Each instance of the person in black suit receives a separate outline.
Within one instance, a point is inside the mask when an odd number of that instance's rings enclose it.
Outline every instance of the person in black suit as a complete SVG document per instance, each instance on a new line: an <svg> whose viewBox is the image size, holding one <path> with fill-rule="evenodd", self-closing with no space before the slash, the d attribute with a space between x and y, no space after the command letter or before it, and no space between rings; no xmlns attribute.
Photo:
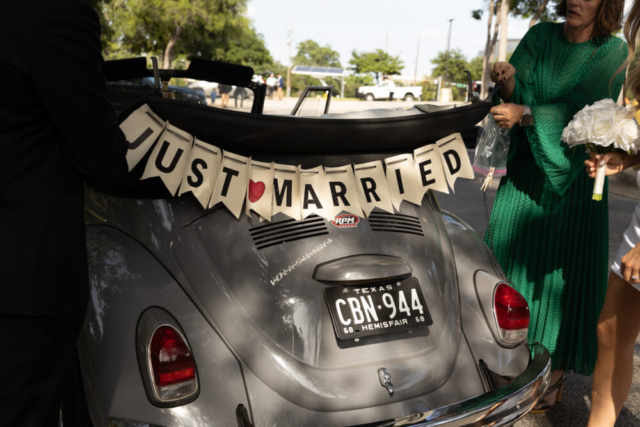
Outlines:
<svg viewBox="0 0 640 427"><path fill-rule="evenodd" d="M73 354L88 302L88 277L83 214L84 180L109 179L125 160L126 140L117 123L114 110L106 99L106 86L102 68L99 19L92 7L80 0L26 0L4 3L0 23L0 424L10 426L57 426L61 393L68 364Z"/></svg>

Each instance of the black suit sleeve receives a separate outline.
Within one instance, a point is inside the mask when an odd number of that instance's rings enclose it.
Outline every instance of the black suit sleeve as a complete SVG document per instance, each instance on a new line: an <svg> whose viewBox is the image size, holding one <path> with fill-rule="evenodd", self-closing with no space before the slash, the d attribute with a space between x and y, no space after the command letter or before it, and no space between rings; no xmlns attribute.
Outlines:
<svg viewBox="0 0 640 427"><path fill-rule="evenodd" d="M99 18L92 7L81 1L68 1L53 12L37 37L32 58L32 78L37 93L47 113L61 137L64 154L71 163L86 179L108 179L123 164L127 147L125 138L117 123L114 108L107 102L105 78L102 73L102 61Z"/></svg>

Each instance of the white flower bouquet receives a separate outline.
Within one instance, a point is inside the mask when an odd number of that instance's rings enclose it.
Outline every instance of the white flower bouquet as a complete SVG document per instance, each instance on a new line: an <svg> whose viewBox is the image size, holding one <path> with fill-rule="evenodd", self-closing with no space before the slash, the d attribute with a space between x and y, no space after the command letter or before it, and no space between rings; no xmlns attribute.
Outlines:
<svg viewBox="0 0 640 427"><path fill-rule="evenodd" d="M578 112L564 130L561 139L571 147L585 145L588 152L595 151L601 154L613 151L627 152L631 154L636 154L640 146L638 139L640 132L638 124L631 113L623 106L619 106L611 99L604 99L584 108ZM606 165L598 165L597 168L592 200L601 201L606 169Z"/></svg>

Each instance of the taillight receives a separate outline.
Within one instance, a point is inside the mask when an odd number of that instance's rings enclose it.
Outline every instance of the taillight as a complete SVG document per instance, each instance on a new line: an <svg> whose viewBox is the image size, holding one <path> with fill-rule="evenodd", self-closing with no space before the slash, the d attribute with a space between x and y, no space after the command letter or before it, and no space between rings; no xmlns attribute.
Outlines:
<svg viewBox="0 0 640 427"><path fill-rule="evenodd" d="M182 398L193 394L197 388L194 358L183 336L171 326L165 325L159 327L154 331L149 344L148 353L153 381L157 397L163 401L170 401Z"/></svg>
<svg viewBox="0 0 640 427"><path fill-rule="evenodd" d="M500 283L496 288L494 296L494 309L501 339L506 343L515 344L526 340L530 320L529 307L523 296L514 289L504 283Z"/></svg>

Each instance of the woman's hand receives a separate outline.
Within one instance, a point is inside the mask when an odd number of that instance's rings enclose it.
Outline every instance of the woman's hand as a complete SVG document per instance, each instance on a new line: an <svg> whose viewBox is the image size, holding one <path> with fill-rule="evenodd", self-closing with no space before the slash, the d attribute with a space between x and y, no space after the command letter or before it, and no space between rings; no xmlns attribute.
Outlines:
<svg viewBox="0 0 640 427"><path fill-rule="evenodd" d="M605 154L601 154L594 152L590 152L590 158L584 162L586 171L591 178L595 178L597 165L606 165L605 175L607 176L616 174L622 171L626 168L625 161L628 156L626 153L618 152L610 152Z"/></svg>
<svg viewBox="0 0 640 427"><path fill-rule="evenodd" d="M515 86L515 81L514 77L516 73L516 70L514 66L506 62L496 62L492 68L490 75L491 80L495 83L501 83L503 84L499 91L500 92L500 96L505 102L509 102L513 93Z"/></svg>
<svg viewBox="0 0 640 427"><path fill-rule="evenodd" d="M492 107L490 113L494 115L494 119L497 125L501 128L506 129L510 129L516 124L520 123L520 121L524 113L524 108L523 106L511 103L507 103Z"/></svg>
<svg viewBox="0 0 640 427"><path fill-rule="evenodd" d="M625 255L622 257L621 268L621 272L623 276L624 280L632 284L640 284L640 244L638 244Z"/></svg>
<svg viewBox="0 0 640 427"><path fill-rule="evenodd" d="M491 81L495 83L501 82L505 84L516 75L516 70L514 66L506 62L496 62L492 68L490 75Z"/></svg>

